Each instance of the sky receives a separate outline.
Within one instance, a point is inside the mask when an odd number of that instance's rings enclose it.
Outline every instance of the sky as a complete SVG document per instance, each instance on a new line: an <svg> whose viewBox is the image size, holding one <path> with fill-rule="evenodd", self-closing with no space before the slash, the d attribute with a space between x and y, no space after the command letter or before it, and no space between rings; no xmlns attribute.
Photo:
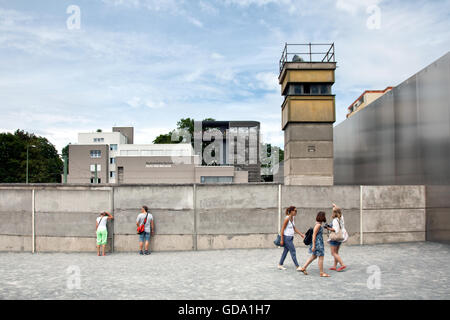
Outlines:
<svg viewBox="0 0 450 320"><path fill-rule="evenodd" d="M348 106L365 90L382 89L399 84L445 54L450 50L450 0L315 0L69 0L38 0L0 0L0 132L12 132L19 128L45 137L60 150L69 143L76 143L78 132L111 131L112 126L135 126L135 144L151 143L156 136L174 129L180 118L260 121L264 141L282 147L284 137L281 128L281 105L283 100L278 82L278 63L285 43L334 43L337 66L335 83L332 90L336 97L336 124L344 121Z"/></svg>

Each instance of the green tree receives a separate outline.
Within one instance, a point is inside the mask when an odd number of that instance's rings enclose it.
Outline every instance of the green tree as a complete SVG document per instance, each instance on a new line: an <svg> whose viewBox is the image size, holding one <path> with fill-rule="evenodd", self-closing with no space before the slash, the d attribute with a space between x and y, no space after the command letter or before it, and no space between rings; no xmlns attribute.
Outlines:
<svg viewBox="0 0 450 320"><path fill-rule="evenodd" d="M261 148L264 155L269 159L271 159L272 155L272 145L270 144L262 144ZM261 181L264 182L272 182L273 180L273 175L261 175ZM283 162L284 160L284 150L280 148L278 148L278 159L279 163ZM273 164L271 160L268 161L268 162L261 164L261 168L271 168Z"/></svg>
<svg viewBox="0 0 450 320"><path fill-rule="evenodd" d="M181 118L177 123L177 129L180 130L187 130L189 133L191 137L191 143L194 148L194 119L188 118ZM173 130L166 134L162 134L156 137L153 142L155 144L168 144L181 143L182 141L182 137L177 141L172 141L172 134L176 131L174 130ZM211 118L206 118L202 121L215 121L215 119Z"/></svg>
<svg viewBox="0 0 450 320"><path fill-rule="evenodd" d="M69 144L65 146L62 150L63 161L64 161L64 157L68 158L67 159L67 164L69 163L69 145L72 143L69 143ZM67 166L67 174L69 174L69 167Z"/></svg>
<svg viewBox="0 0 450 320"><path fill-rule="evenodd" d="M29 153L29 166L28 173L30 183L60 183L63 170L63 163L59 156L55 147L46 138L37 136L19 129L14 134L8 133L0 133L0 183L26 183L27 145Z"/></svg>

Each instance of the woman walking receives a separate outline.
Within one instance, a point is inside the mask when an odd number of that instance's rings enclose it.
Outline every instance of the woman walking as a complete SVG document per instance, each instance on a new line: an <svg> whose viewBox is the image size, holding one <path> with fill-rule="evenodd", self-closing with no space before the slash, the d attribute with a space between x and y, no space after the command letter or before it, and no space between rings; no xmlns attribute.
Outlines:
<svg viewBox="0 0 450 320"><path fill-rule="evenodd" d="M344 219L342 214L342 210L333 203L332 219L332 229L329 230L338 233L341 229L344 236L343 241L338 241L328 240L330 245L331 253L334 258L334 265L329 269L340 272L346 268L346 267L342 259L339 254L339 250L342 242L345 241L348 236L347 232L345 230ZM340 263L341 267L337 269L337 264Z"/></svg>
<svg viewBox="0 0 450 320"><path fill-rule="evenodd" d="M293 242L294 238L294 234L297 233L304 238L304 234L301 233L295 226L294 222L294 218L297 214L297 210L293 205L286 209L286 216L282 226L280 234L281 238L280 245L285 247L281 257L280 261L278 265L278 269L283 270L287 270L283 265L288 252L290 252L293 261L298 271L300 268L296 256L296 250Z"/></svg>
<svg viewBox="0 0 450 320"><path fill-rule="evenodd" d="M312 241L310 245L309 252L311 256L307 261L303 267L297 270L302 272L306 275L308 274L306 270L310 263L319 257L318 263L321 277L331 277L326 273L325 273L323 269L324 253L323 232L323 228L322 224L326 222L326 218L325 213L321 211L317 213L316 222L313 231ZM326 226L325 227L327 229L331 229Z"/></svg>
<svg viewBox="0 0 450 320"><path fill-rule="evenodd" d="M96 224L97 246L97 255L100 256L101 252L100 247L104 248L103 249L103 256L105 256L105 249L107 242L107 221L115 218L108 212L102 212L100 216L96 218Z"/></svg>

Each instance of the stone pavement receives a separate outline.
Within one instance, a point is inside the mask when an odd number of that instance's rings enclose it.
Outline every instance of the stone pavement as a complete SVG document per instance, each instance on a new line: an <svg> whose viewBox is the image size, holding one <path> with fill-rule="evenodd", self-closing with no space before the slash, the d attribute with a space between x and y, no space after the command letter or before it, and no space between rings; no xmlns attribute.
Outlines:
<svg viewBox="0 0 450 320"><path fill-rule="evenodd" d="M287 270L282 271L275 268L283 250L277 248L187 252L157 252L147 256L140 256L136 253L118 253L103 257L85 253L0 253L0 299L99 299L103 300L118 299L216 299L223 300L246 299L328 299L450 299L450 244L422 242L412 243L354 246L343 246L340 254L348 266L348 270L338 273L330 270L331 278L320 278L316 260L308 267L309 276L296 272L289 254L285 263ZM304 263L307 257L307 247L296 248L300 264ZM332 257L326 244L325 263L326 270L331 266Z"/></svg>

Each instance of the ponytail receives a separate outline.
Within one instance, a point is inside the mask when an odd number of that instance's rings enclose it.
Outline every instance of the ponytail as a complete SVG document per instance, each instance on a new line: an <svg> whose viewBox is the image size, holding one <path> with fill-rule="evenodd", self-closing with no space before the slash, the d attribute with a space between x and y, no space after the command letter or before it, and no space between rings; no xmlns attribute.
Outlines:
<svg viewBox="0 0 450 320"><path fill-rule="evenodd" d="M287 208L286 209L286 215L288 215L297 208L295 206L291 206Z"/></svg>

